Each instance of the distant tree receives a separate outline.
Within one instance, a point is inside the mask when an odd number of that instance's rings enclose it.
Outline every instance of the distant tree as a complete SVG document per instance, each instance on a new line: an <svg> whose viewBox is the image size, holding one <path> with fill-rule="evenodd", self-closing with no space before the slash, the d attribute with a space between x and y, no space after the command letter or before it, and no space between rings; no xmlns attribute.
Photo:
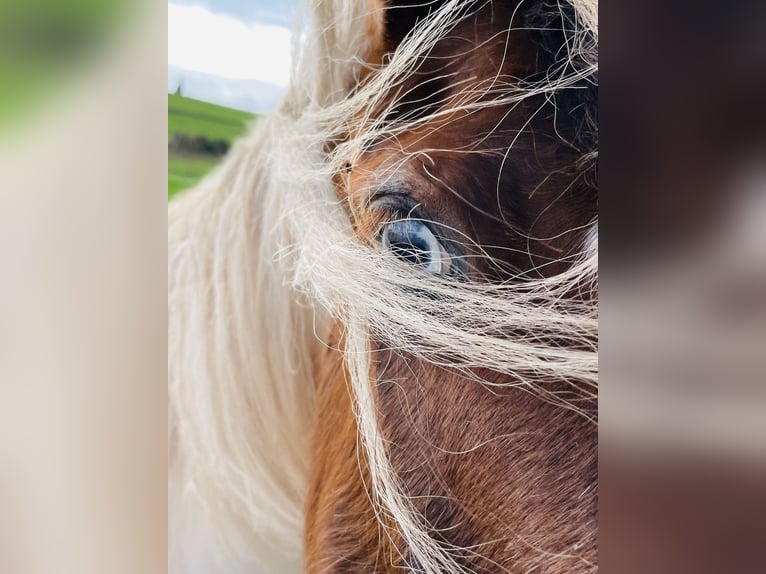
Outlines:
<svg viewBox="0 0 766 574"><path fill-rule="evenodd" d="M176 95L180 97L183 97L182 88L182 81L179 81L179 83L175 92L175 96Z"/></svg>

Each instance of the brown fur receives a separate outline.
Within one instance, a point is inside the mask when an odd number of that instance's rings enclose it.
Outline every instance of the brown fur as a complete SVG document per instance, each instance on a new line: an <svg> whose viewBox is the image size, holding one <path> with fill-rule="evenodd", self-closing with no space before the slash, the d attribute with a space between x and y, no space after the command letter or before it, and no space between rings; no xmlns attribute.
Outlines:
<svg viewBox="0 0 766 574"><path fill-rule="evenodd" d="M388 442L392 464L417 509L425 516L437 541L473 549L458 560L474 572L535 572L553 574L596 570L596 484L597 436L595 426L580 414L549 403L521 388L488 388L453 370L438 367L380 348L374 364L378 388L379 423ZM392 214L370 209L369 198L386 184L411 197L433 221L458 230L474 243L460 247L472 263L469 276L476 281L505 280L525 275L548 275L562 270L584 239L584 229L597 215L593 168L581 165L581 123L575 114L563 114L541 98L532 98L513 108L493 107L430 124L392 141L379 141L338 181L340 198L346 201L360 239L372 241L381 221ZM391 572L408 564L408 553L391 530L388 537L376 520L368 498L369 476L358 440L352 400L339 353L330 351L318 360L319 423L316 432L306 535L308 572ZM505 34L514 6L507 2L492 2L441 41L408 81L414 99L429 99L429 94L444 86L435 78L446 73L483 82L500 72L504 79L523 77L545 68L547 55L534 32L512 32L505 60ZM569 382L550 381L545 388L575 401L580 409L595 416L596 403L573 394ZM429 150L410 158L391 180L380 176L404 154ZM482 372L484 380L513 384L499 374ZM503 166L503 154L514 139L513 149ZM392 49L391 20L385 45ZM482 249L494 259L477 258ZM460 154L455 151L467 149L482 153Z"/></svg>
<svg viewBox="0 0 766 574"><path fill-rule="evenodd" d="M369 470L361 446L357 441L357 425L352 409L350 390L346 384L347 376L340 353L329 347L317 361L319 368L317 376L317 406L319 414L312 452L317 453L311 472L306 531L307 570L308 574L355 572L377 572L391 562L391 549L390 540L377 520L369 500L370 484Z"/></svg>

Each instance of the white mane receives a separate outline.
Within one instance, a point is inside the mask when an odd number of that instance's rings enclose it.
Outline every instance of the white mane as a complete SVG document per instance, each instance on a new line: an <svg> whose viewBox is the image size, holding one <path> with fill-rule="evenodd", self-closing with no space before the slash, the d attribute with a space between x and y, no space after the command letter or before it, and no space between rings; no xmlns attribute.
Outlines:
<svg viewBox="0 0 766 574"><path fill-rule="evenodd" d="M332 178L363 151L370 139L413 127L411 123L385 124L364 114L410 71L418 54L423 54L474 4L451 0L402 44L390 62L361 89L355 90L363 55L368 51L367 3L356 0L309 1L306 37L297 46L291 85L279 111L256 122L248 136L237 142L223 165L196 188L174 199L169 206L169 430L170 572L301 572L304 512L314 412L312 359L323 346L331 317L346 326L345 358L355 395L355 411L372 478L374 507L394 520L420 571L430 574L461 571L448 549L432 540L423 521L404 494L392 470L378 428L369 361L369 334L424 360L438 362L448 355L456 368L485 367L514 376L518 383L545 395L542 378L582 380L595 394L597 321L595 303L574 302L563 296L576 285L597 280L597 252L593 243L565 274L522 284L483 285L442 281L394 261L390 255L358 241L338 200ZM595 0L575 0L584 41L569 47L591 64L575 73L570 69L540 85L516 89L506 85L492 92L497 106L569 86L596 71L597 5ZM486 334L512 331L530 333L514 340ZM489 104L466 97L460 109ZM353 137L331 148L327 144L346 137L353 122ZM425 299L412 286L442 296Z"/></svg>

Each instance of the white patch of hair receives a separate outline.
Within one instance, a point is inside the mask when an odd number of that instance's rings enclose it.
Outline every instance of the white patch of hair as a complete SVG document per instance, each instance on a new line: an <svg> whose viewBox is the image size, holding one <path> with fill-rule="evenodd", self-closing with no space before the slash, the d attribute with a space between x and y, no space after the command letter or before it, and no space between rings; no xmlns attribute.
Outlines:
<svg viewBox="0 0 766 574"><path fill-rule="evenodd" d="M457 109L469 111L480 106L510 104L571 86L596 72L597 8L596 0L572 0L579 22L568 56L582 58L588 66L564 69L537 85L514 86L504 82L474 85L457 106L413 121L386 122L369 114L444 34L479 3L450 0L402 43L389 63L357 90L361 56L369 49L367 34L368 3L355 0L315 0L307 3L310 15L305 38L297 46L291 85L279 111L256 122L248 136L236 143L225 163L197 187L169 204L169 463L171 571L194 572L200 531L212 537L218 561L228 573L251 567L260 572L299 572L310 453L309 444L315 416L312 359L324 343L331 317L346 326L344 354L354 393L355 412L372 479L371 501L378 515L391 518L406 545L412 571L430 574L465 571L455 560L470 551L437 543L400 485L390 463L380 431L370 361L371 338L421 359L471 372L480 367L509 375L518 384L568 408L576 408L547 391L542 380L576 380L581 391L595 396L597 377L597 311L595 303L566 297L576 288L597 278L597 248L592 240L566 272L547 278L500 284L457 283L422 273L354 237L348 216L339 203L332 179L348 161L353 163L375 138L389 137ZM326 142L340 142L330 152ZM502 333L521 333L510 339Z"/></svg>

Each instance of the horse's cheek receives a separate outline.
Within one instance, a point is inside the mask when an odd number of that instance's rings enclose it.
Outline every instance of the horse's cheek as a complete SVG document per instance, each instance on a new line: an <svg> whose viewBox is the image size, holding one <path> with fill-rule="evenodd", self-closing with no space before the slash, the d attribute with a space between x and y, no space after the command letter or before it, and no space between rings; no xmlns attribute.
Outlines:
<svg viewBox="0 0 766 574"><path fill-rule="evenodd" d="M391 564L391 552L386 535L382 532L368 498L371 487L368 469L363 450L358 441L356 420L352 408L351 390L348 386L349 379L340 352L329 348L316 358L315 367L318 416L313 438L310 480L307 500L305 538L306 570L309 574L356 572L383 573Z"/></svg>

